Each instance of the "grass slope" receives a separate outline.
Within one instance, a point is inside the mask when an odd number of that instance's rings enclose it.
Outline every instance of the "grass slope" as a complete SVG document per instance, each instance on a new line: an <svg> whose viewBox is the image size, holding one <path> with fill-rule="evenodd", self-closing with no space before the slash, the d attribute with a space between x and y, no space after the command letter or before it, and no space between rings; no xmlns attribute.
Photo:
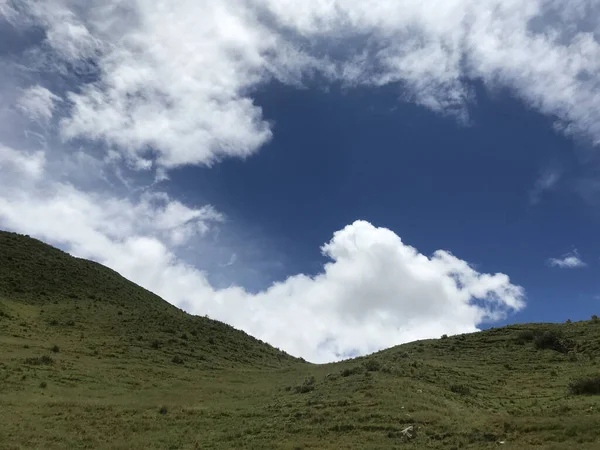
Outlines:
<svg viewBox="0 0 600 450"><path fill-rule="evenodd" d="M334 364L314 365L303 362L222 323L187 314L101 265L72 257L37 240L0 231L0 449L98 448L103 449L281 448L288 449L328 448L471 449L600 449L600 396L574 395L568 386L575 380L589 380L579 388L600 394L600 369L596 362L600 355L600 322L594 320L575 323L516 325L473 334L405 344L370 356Z"/></svg>

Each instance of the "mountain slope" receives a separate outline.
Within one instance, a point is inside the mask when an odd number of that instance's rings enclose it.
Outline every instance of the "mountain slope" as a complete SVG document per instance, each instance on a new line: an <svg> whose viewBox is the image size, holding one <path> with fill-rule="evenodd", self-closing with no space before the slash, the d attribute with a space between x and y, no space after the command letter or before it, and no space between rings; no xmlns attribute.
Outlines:
<svg viewBox="0 0 600 450"><path fill-rule="evenodd" d="M106 449L269 448L403 448L474 449L493 448L520 449L600 449L600 413L597 395L575 395L569 386L573 380L591 380L583 391L595 393L594 377L600 376L600 322L595 320L564 324L528 324L402 345L365 357L334 364L318 365L307 364L224 324L206 318L190 316L101 265L76 258L33 239L10 233L0 233L0 411L0 449L102 448Z"/></svg>
<svg viewBox="0 0 600 450"><path fill-rule="evenodd" d="M114 347L115 351L138 352L142 357L147 349L154 350L158 347L173 357L186 358L191 364L212 365L276 366L294 360L289 355L221 322L190 315L167 303L159 297L127 280L114 271L94 262L76 258L37 240L11 233L1 232L0 237L0 295L5 313L19 319L21 330L13 330L19 337L35 339L41 335L47 338L80 340L80 351L91 341L93 347L99 338L103 341L103 348L94 348L90 350L107 353Z"/></svg>

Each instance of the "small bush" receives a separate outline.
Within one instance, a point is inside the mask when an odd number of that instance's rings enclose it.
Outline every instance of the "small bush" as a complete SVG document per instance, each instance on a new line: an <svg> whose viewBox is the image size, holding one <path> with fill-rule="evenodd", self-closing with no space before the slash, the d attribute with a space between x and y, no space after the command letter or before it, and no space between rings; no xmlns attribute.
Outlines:
<svg viewBox="0 0 600 450"><path fill-rule="evenodd" d="M159 414L164 415L166 415L168 411L167 407L166 406L162 406L159 410Z"/></svg>
<svg viewBox="0 0 600 450"><path fill-rule="evenodd" d="M340 374L343 377L347 377L353 375L358 374L362 372L362 368L360 366L356 366L351 368L346 368L341 371Z"/></svg>
<svg viewBox="0 0 600 450"><path fill-rule="evenodd" d="M159 349L161 345L160 341L156 340L153 340L151 343L151 348L155 349Z"/></svg>
<svg viewBox="0 0 600 450"><path fill-rule="evenodd" d="M452 392L461 395L470 395L471 391L469 387L465 385L459 384L454 384L450 386L451 393Z"/></svg>
<svg viewBox="0 0 600 450"><path fill-rule="evenodd" d="M567 319L566 322L567 324L571 324L572 323L571 319Z"/></svg>
<svg viewBox="0 0 600 450"><path fill-rule="evenodd" d="M188 337L186 333L184 333L181 335L181 339L186 340L188 340Z"/></svg>
<svg viewBox="0 0 600 450"><path fill-rule="evenodd" d="M176 364L183 364L184 362L184 360L179 356L177 355L172 358L172 362Z"/></svg>
<svg viewBox="0 0 600 450"><path fill-rule="evenodd" d="M54 359L49 356L43 355L45 356L34 358L36 357L26 358L24 362L29 365L50 365L54 364Z"/></svg>
<svg viewBox="0 0 600 450"><path fill-rule="evenodd" d="M572 381L569 385L569 390L571 394L578 395L600 395L600 375L595 376L587 377L577 379Z"/></svg>
<svg viewBox="0 0 600 450"><path fill-rule="evenodd" d="M381 372L383 373L390 374L395 373L394 368L388 365L384 365L383 367L382 365Z"/></svg>
<svg viewBox="0 0 600 450"><path fill-rule="evenodd" d="M594 323L598 323L600 321L599 317L595 314L591 316L591 319Z"/></svg>
<svg viewBox="0 0 600 450"><path fill-rule="evenodd" d="M517 341L520 342L528 342L533 341L536 337L537 333L536 333L532 330L523 330L518 333L517 337Z"/></svg>
<svg viewBox="0 0 600 450"><path fill-rule="evenodd" d="M51 349L52 352L57 353L61 350L60 349L58 345L54 345Z"/></svg>
<svg viewBox="0 0 600 450"><path fill-rule="evenodd" d="M541 334L535 337L534 344L537 349L550 349L562 353L567 353L574 348L574 343L568 339L564 338L560 332L554 331L546 331Z"/></svg>
<svg viewBox="0 0 600 450"><path fill-rule="evenodd" d="M43 381L42 381L39 386L40 388L45 389L47 386L47 382Z"/></svg>
<svg viewBox="0 0 600 450"><path fill-rule="evenodd" d="M377 371L381 370L381 363L377 360L373 359L369 359L363 364L366 370L370 372Z"/></svg>
<svg viewBox="0 0 600 450"><path fill-rule="evenodd" d="M295 387L295 392L298 393L306 393L314 390L316 381L314 376L312 376L304 380L303 384L299 385Z"/></svg>
<svg viewBox="0 0 600 450"><path fill-rule="evenodd" d="M448 335L447 334L443 334L441 337L441 339L448 339Z"/></svg>

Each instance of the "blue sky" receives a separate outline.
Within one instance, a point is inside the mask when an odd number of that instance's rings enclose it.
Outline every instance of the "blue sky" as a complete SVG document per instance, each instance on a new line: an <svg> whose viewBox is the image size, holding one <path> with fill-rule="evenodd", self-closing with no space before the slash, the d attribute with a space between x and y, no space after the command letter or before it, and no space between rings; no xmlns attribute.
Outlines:
<svg viewBox="0 0 600 450"><path fill-rule="evenodd" d="M439 248L446 249L486 271L503 271L527 290L528 306L506 322L585 320L597 309L600 289L596 272L600 248L597 243L598 209L575 189L586 168L577 153L594 150L584 143L577 143L555 130L551 119L536 112L508 93L494 94L477 85L477 100L470 107L470 123L466 126L415 105L397 103L399 89L396 85L376 92L369 90L346 91L335 88L325 94L317 89L297 90L276 85L267 87L255 97L268 119L275 118L274 139L251 159L226 161L211 169L182 169L171 189L178 194L193 196L195 191L237 220L251 224L269 237L286 264L256 284L246 279L247 288L264 289L268 283L299 272L317 274L325 260L314 250L327 240L331 232L358 218L390 229L427 255ZM576 249L589 267L563 270L549 264L548 259L572 253ZM548 172L560 174L560 181L550 189L536 194L536 182Z"/></svg>
<svg viewBox="0 0 600 450"><path fill-rule="evenodd" d="M600 140L600 19L600 5L583 0L565 4L542 0L530 2L457 0L432 7L432 2L382 0L375 9L355 0L309 1L301 6L290 0L220 0L132 3L53 0L45 3L8 1L0 9L0 227L35 236L79 256L99 261L193 314L208 314L310 361L327 361L370 352L411 340L465 332L515 322L580 320L598 312L600 247L596 238L600 217L598 147Z"/></svg>

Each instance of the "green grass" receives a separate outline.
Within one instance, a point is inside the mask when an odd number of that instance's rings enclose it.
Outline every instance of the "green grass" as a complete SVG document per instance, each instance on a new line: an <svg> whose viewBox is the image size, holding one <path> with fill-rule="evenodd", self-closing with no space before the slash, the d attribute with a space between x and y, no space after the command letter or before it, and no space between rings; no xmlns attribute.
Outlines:
<svg viewBox="0 0 600 450"><path fill-rule="evenodd" d="M600 322L592 320L565 324L526 324L493 329L484 332L410 343L364 357L335 364L313 365L290 356L227 325L202 317L192 317L101 265L73 257L33 239L9 233L0 233L0 449L100 448L107 449L279 448L284 449L365 448L436 449L600 449L600 397L597 392L600 373Z"/></svg>

